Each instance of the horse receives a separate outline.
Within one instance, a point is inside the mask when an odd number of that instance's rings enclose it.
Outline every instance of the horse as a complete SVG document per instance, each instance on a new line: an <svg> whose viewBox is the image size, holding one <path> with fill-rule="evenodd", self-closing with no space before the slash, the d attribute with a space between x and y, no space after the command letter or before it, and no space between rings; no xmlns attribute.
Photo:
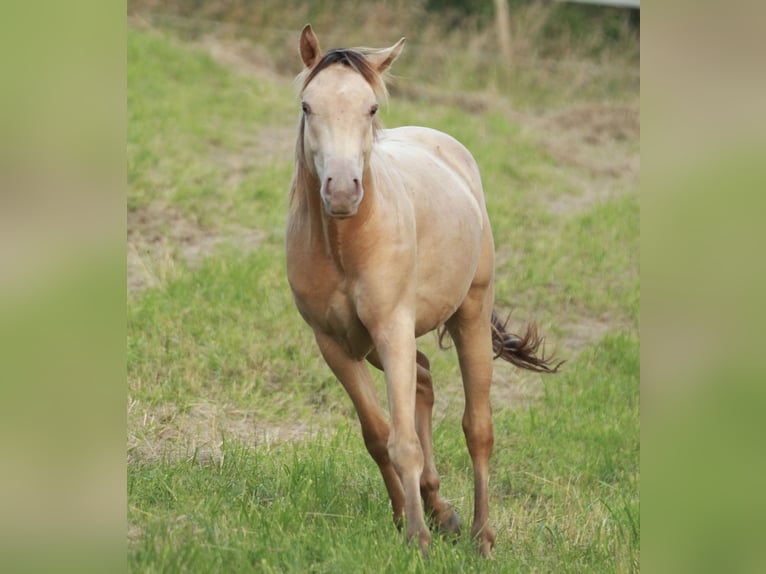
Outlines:
<svg viewBox="0 0 766 574"><path fill-rule="evenodd" d="M493 443L490 395L494 358L501 357L518 366L541 372L555 372L559 366L537 351L542 340L532 322L523 337L509 333L493 309L494 244L477 164L470 152L452 136L426 127L383 128L377 114L380 101L388 97L383 74L402 52L404 37L387 49L335 49L322 53L312 26L306 25L300 34L300 54L305 67L297 79L301 105L286 229L287 278L298 310L313 332L319 351L352 400L358 416L366 448L380 469L399 530L406 524L406 541L416 540L424 556L432 538L425 516L435 529L452 536L460 535L461 523L453 508L441 495L432 442L433 385L428 357L417 349L416 338L433 330L450 336L457 352L466 400L462 425L474 473L474 515L470 533L482 555L490 555L496 536L489 518L488 472ZM379 403L367 362L385 373L390 425Z"/></svg>

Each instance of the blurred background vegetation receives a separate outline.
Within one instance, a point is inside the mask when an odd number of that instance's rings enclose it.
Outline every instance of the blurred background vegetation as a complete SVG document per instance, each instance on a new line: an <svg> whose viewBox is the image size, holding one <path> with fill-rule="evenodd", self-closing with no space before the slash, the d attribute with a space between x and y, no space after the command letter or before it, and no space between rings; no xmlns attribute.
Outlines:
<svg viewBox="0 0 766 574"><path fill-rule="evenodd" d="M358 46L383 47L406 35L408 56L398 60L395 75L421 85L419 96L437 87L454 92L481 92L508 96L516 106L531 108L584 101L633 99L638 94L640 21L637 10L546 0L508 0L504 7L499 0L381 0L358 2L351 0L320 0L312 3L299 0L129 0L128 15L176 32L188 41L213 36L245 41L253 48L251 56L276 73L293 75L299 71L294 38L305 23L312 23L323 43L323 48ZM498 25L499 7L508 9L507 25ZM504 39L510 47L502 50Z"/></svg>

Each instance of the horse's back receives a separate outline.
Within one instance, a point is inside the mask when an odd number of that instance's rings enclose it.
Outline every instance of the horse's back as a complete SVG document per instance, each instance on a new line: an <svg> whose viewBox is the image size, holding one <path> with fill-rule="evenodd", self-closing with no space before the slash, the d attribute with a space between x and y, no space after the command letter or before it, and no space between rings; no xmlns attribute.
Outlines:
<svg viewBox="0 0 766 574"><path fill-rule="evenodd" d="M476 279L477 268L483 257L493 258L489 226L478 167L472 155L458 140L440 131L421 127L403 127L382 131L377 142L377 151L384 159L379 168L385 172L383 179L391 183L391 188L385 191L392 195L406 195L414 208L417 230L418 334L433 329L453 314Z"/></svg>
<svg viewBox="0 0 766 574"><path fill-rule="evenodd" d="M482 213L485 209L480 176L477 164L469 150L455 138L443 132L430 128L415 126L406 126L397 128L383 130L379 136L378 149L388 154L400 169L405 169L408 165L415 168L410 170L409 176L418 179L428 187L433 183L441 186L447 192L455 190L469 191Z"/></svg>

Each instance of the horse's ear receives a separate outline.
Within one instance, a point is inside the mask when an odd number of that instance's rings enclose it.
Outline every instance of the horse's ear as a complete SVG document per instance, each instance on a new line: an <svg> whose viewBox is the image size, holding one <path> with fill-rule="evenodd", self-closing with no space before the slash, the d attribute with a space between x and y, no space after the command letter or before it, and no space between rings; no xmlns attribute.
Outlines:
<svg viewBox="0 0 766 574"><path fill-rule="evenodd" d="M300 53L303 61L307 68L311 68L318 62L321 57L321 53L318 40L310 24L306 24L302 31L300 41Z"/></svg>
<svg viewBox="0 0 766 574"><path fill-rule="evenodd" d="M366 58L374 65L379 73L384 72L395 60L400 54L406 39L403 37L395 44L388 48L372 51L365 54Z"/></svg>

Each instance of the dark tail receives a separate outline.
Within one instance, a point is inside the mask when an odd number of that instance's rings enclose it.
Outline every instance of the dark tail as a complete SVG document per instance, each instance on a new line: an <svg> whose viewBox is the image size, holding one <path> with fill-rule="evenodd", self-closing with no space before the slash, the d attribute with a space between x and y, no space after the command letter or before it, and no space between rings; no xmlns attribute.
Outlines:
<svg viewBox="0 0 766 574"><path fill-rule="evenodd" d="M506 331L507 320L503 323L493 310L492 319L492 339L495 358L501 358L520 368L543 373L556 373L564 361L555 361L555 356L545 357L545 351L544 338L538 334L537 325L533 322L528 323L525 335L523 337ZM536 354L540 348L539 356Z"/></svg>

